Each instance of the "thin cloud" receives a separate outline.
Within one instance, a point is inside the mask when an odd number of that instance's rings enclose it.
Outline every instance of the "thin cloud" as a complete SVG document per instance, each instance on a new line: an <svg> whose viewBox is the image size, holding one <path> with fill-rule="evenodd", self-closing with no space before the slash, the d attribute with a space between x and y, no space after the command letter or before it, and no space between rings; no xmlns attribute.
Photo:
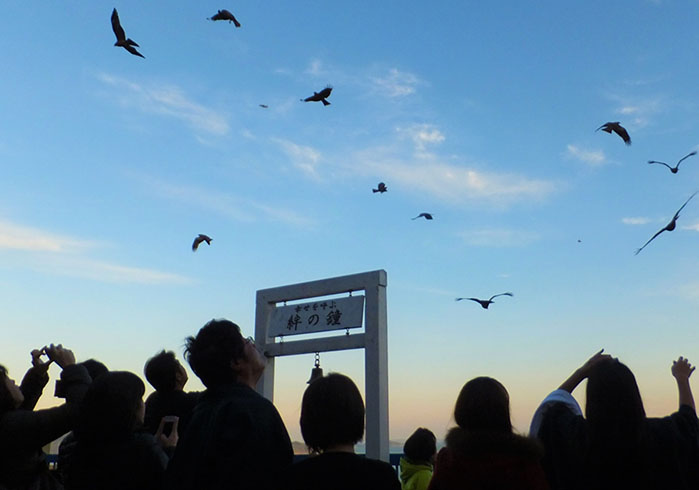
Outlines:
<svg viewBox="0 0 699 490"><path fill-rule="evenodd" d="M414 74L406 72L402 72L395 68L391 68L385 76L371 77L372 84L375 88L376 92L389 97L404 97L412 94L416 92L416 88L422 81Z"/></svg>
<svg viewBox="0 0 699 490"><path fill-rule="evenodd" d="M305 73L316 77L326 75L328 71L324 69L322 61L318 59L312 59L305 71Z"/></svg>
<svg viewBox="0 0 699 490"><path fill-rule="evenodd" d="M645 217L625 217L621 220L623 224L630 225L644 225L650 223L651 221L649 218Z"/></svg>
<svg viewBox="0 0 699 490"><path fill-rule="evenodd" d="M241 222L253 222L262 219L297 226L311 227L314 223L306 217L286 208L270 206L253 200L241 198L227 193L199 187L173 184L152 178L140 176L133 176L147 187L149 193L159 197L176 201L188 206L201 208Z"/></svg>
<svg viewBox="0 0 699 490"><path fill-rule="evenodd" d="M466 244L474 246L497 247L513 247L526 246L539 240L539 235L535 232L507 229L499 229L488 229L465 231L458 233Z"/></svg>
<svg viewBox="0 0 699 490"><path fill-rule="evenodd" d="M277 138L272 138L273 142L279 145L282 150L286 153L296 167L303 171L306 175L315 179L319 179L318 170L321 159L321 153L317 150L309 146L301 145L295 143L288 140Z"/></svg>
<svg viewBox="0 0 699 490"><path fill-rule="evenodd" d="M210 108L189 99L185 94L182 89L173 85L161 86L139 84L125 79L102 73L97 76L98 80L118 90L117 98L123 106L136 108L144 112L172 117L183 121L196 131L221 136L229 132L229 125L225 116Z"/></svg>
<svg viewBox="0 0 699 490"><path fill-rule="evenodd" d="M85 250L96 247L97 242L70 237L6 221L0 221L0 249L8 249L23 252L13 259L13 265L18 265L42 273L57 274L105 282L152 284L184 284L192 281L188 278L175 274L149 269L126 266L92 259L81 255Z"/></svg>
<svg viewBox="0 0 699 490"><path fill-rule="evenodd" d="M411 138L414 144L416 152L424 152L428 144L436 145L442 143L445 139L444 135L435 126L428 124L419 124L404 128L397 128L396 131L400 134L404 134Z"/></svg>
<svg viewBox="0 0 699 490"><path fill-rule="evenodd" d="M79 250L92 247L95 243L91 241L59 235L36 228L21 225L7 221L0 221L0 249L5 249L29 251L58 252L75 252Z"/></svg>
<svg viewBox="0 0 699 490"><path fill-rule="evenodd" d="M635 128L642 128L648 126L652 121L653 117L664 110L664 105L663 98L659 96L650 97L621 95L617 94L609 94L607 97L616 102L617 106L614 113L623 116L625 120L621 125L626 125L635 126Z"/></svg>
<svg viewBox="0 0 699 490"><path fill-rule="evenodd" d="M699 232L699 223L695 223L695 224L681 226L681 229L686 230L696 231Z"/></svg>
<svg viewBox="0 0 699 490"><path fill-rule="evenodd" d="M586 164L592 166L600 166L608 162L605 155L602 150L590 150L584 149L572 144L567 144L567 151L566 155L571 158L573 158Z"/></svg>

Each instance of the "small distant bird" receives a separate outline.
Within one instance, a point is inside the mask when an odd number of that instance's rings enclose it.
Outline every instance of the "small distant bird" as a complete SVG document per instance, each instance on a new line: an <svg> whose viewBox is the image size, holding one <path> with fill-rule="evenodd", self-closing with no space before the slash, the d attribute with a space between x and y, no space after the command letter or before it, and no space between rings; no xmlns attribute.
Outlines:
<svg viewBox="0 0 699 490"><path fill-rule="evenodd" d="M197 250L199 246L202 242L206 242L208 246L209 245L211 244L212 238L204 234L199 234L194 240L193 244L192 245L192 250L193 252L197 251Z"/></svg>
<svg viewBox="0 0 699 490"><path fill-rule="evenodd" d="M464 298L460 297L455 299L455 301L468 300L474 301L480 304L484 309L488 309L490 304L494 303L493 299L499 296L508 296L512 297L514 295L510 292L506 292L491 296L488 300L484 300L476 298Z"/></svg>
<svg viewBox="0 0 699 490"><path fill-rule="evenodd" d="M643 248L644 248L660 234L665 231L673 231L676 227L676 222L679 217L682 210L687 204L699 191L697 191L690 196L674 215L670 223L656 233L640 248L635 251L635 255L638 255Z"/></svg>
<svg viewBox="0 0 699 490"><path fill-rule="evenodd" d="M209 20L215 21L222 20L228 20L229 22L233 22L236 28L240 28L241 25L232 13L225 9L221 9L223 10L218 10L217 14L213 15Z"/></svg>
<svg viewBox="0 0 699 490"><path fill-rule="evenodd" d="M686 159L697 154L697 151L692 151L678 161L675 167L671 167L667 163L659 161L648 161L648 164L661 164L669 168L672 173L675 174L678 172L678 169L681 162Z"/></svg>
<svg viewBox="0 0 699 490"><path fill-rule="evenodd" d="M373 193L380 192L378 193L383 193L387 191L387 187L386 187L385 183L381 182L378 183L378 188L376 189L372 189Z"/></svg>
<svg viewBox="0 0 699 490"><path fill-rule="evenodd" d="M620 125L618 121L616 122L608 122L599 127L596 131L602 130L611 134L613 132L620 136L627 145L631 145L631 140L629 135L626 129Z"/></svg>
<svg viewBox="0 0 699 490"><path fill-rule="evenodd" d="M420 213L419 215L411 219L413 220L423 217L427 220L432 220L433 218L433 216L429 213Z"/></svg>
<svg viewBox="0 0 699 490"><path fill-rule="evenodd" d="M135 49L135 47L140 47L138 44L129 38L126 37L125 32L120 23L119 17L116 8L114 8L111 17L111 22L113 30L116 36L117 40L114 46L122 47L132 54L140 57L145 58L144 56Z"/></svg>
<svg viewBox="0 0 699 490"><path fill-rule="evenodd" d="M268 105L264 104L259 104L259 107L266 109L268 108Z"/></svg>
<svg viewBox="0 0 699 490"><path fill-rule="evenodd" d="M301 101L308 102L314 102L321 101L325 107L331 103L326 100L331 94L332 90L332 86L328 86L319 92L314 92L314 95L308 97L304 99L301 99Z"/></svg>

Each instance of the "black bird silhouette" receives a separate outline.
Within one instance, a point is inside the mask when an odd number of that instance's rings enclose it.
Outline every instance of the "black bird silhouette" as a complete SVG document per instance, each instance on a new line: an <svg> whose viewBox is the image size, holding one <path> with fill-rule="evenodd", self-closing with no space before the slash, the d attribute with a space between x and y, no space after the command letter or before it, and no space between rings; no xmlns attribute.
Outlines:
<svg viewBox="0 0 699 490"><path fill-rule="evenodd" d="M260 107L265 109L268 108L268 105L264 104L259 104L259 108Z"/></svg>
<svg viewBox="0 0 699 490"><path fill-rule="evenodd" d="M381 182L378 183L378 188L376 189L372 189L373 193L380 192L378 193L383 193L387 191L387 187L386 187L385 183Z"/></svg>
<svg viewBox="0 0 699 490"><path fill-rule="evenodd" d="M140 57L145 58L144 56L135 49L135 47L140 47L138 44L129 38L126 37L125 32L120 23L119 17L116 8L114 8L111 17L111 22L113 30L116 36L117 40L114 46L122 47L132 54Z"/></svg>
<svg viewBox="0 0 699 490"><path fill-rule="evenodd" d="M599 127L596 131L602 130L609 133L615 132L619 136L620 136L627 145L631 145L631 140L629 135L626 129L620 125L618 121L616 122L608 122Z"/></svg>
<svg viewBox="0 0 699 490"><path fill-rule="evenodd" d="M429 213L420 213L419 215L411 219L413 220L423 217L427 220L432 220L433 218L433 216Z"/></svg>
<svg viewBox="0 0 699 490"><path fill-rule="evenodd" d="M232 13L225 9L221 9L223 10L218 10L217 14L213 15L209 20L215 21L222 20L227 20L234 23L235 27L239 28L241 25Z"/></svg>
<svg viewBox="0 0 699 490"><path fill-rule="evenodd" d="M192 250L193 252L197 251L198 247L201 243L205 241L209 246L213 238L211 238L204 234L199 234L194 240L193 244L192 245Z"/></svg>
<svg viewBox="0 0 699 490"><path fill-rule="evenodd" d="M675 175L678 171L679 166L682 161L688 158L697 154L697 151L692 151L678 161L675 167L671 167L667 163L659 161L648 161L648 164L660 164L665 166L670 169L670 171Z"/></svg>
<svg viewBox="0 0 699 490"><path fill-rule="evenodd" d="M506 292L491 296L488 300L484 300L476 298L464 298L460 297L455 299L455 301L468 300L474 301L480 304L485 310L489 308L490 304L494 303L493 299L499 296L508 296L512 297L514 295L510 292Z"/></svg>
<svg viewBox="0 0 699 490"><path fill-rule="evenodd" d="M643 246L635 251L635 255L638 255L643 248L644 248L660 234L665 231L673 231L676 227L676 222L679 217L682 210L687 204L698 192L693 193L678 210L673 217L670 223L653 235Z"/></svg>
<svg viewBox="0 0 699 490"><path fill-rule="evenodd" d="M328 86L319 92L314 92L314 95L308 97L304 99L301 99L301 101L308 102L314 102L321 101L325 107L331 103L326 100L331 94L332 90L332 86Z"/></svg>

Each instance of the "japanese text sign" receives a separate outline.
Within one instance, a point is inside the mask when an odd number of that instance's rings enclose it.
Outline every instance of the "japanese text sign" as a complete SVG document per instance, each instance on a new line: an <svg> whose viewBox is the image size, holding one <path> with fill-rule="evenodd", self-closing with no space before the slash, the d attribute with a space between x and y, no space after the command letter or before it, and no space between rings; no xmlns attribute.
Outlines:
<svg viewBox="0 0 699 490"><path fill-rule="evenodd" d="M329 299L278 307L273 310L268 331L268 337L284 336L352 328L362 328L364 301L364 296L352 296L341 298Z"/></svg>

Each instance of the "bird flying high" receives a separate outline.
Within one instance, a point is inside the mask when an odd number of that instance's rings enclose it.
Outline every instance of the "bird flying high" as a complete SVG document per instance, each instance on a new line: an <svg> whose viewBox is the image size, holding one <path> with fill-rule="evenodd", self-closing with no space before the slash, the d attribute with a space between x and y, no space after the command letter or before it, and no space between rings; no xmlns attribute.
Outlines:
<svg viewBox="0 0 699 490"><path fill-rule="evenodd" d="M225 9L219 10L218 12L209 19L213 21L224 20L228 20L229 22L233 22L236 28L242 27L241 25L232 13Z"/></svg>
<svg viewBox="0 0 699 490"><path fill-rule="evenodd" d="M140 47L138 44L129 38L126 37L125 32L120 23L119 17L116 8L114 8L111 16L111 20L112 28L116 36L117 40L113 46L117 46L122 47L132 54L140 57L145 58L142 54L135 49L135 47Z"/></svg>
<svg viewBox="0 0 699 490"><path fill-rule="evenodd" d="M192 245L192 250L193 252L197 251L198 247L201 243L205 241L209 246L211 243L212 238L204 234L199 234L194 240L193 244Z"/></svg>
<svg viewBox="0 0 699 490"><path fill-rule="evenodd" d="M331 94L332 90L332 86L328 86L319 92L314 92L313 95L300 100L306 102L317 101L321 101L325 107L331 103L326 100Z"/></svg>
<svg viewBox="0 0 699 490"><path fill-rule="evenodd" d="M420 213L419 215L411 219L413 220L423 217L427 220L432 220L433 218L433 216L429 213Z"/></svg>
<svg viewBox="0 0 699 490"><path fill-rule="evenodd" d="M631 145L631 140L629 135L626 129L620 125L618 121L616 122L608 122L599 127L596 131L602 130L609 133L615 132L619 136L620 136L627 145Z"/></svg>
<svg viewBox="0 0 699 490"><path fill-rule="evenodd" d="M484 300L476 298L465 298L463 297L455 298L455 301L468 300L474 301L480 304L484 309L488 309L490 304L494 303L493 299L499 296L508 296L512 297L514 295L510 292L506 292L491 296L488 300Z"/></svg>
<svg viewBox="0 0 699 490"><path fill-rule="evenodd" d="M669 168L672 173L675 174L678 172L678 169L681 162L686 159L697 154L697 151L692 151L678 161L675 167L671 167L667 163L659 161L648 161L648 164L661 164Z"/></svg>
<svg viewBox="0 0 699 490"><path fill-rule="evenodd" d="M635 251L635 255L638 255L643 248L644 248L660 234L665 231L673 231L676 227L676 222L679 217L682 210L687 204L698 192L693 193L678 210L673 217L670 223L653 235L643 246Z"/></svg>
<svg viewBox="0 0 699 490"><path fill-rule="evenodd" d="M376 189L372 189L373 193L380 192L378 193L383 193L387 191L387 187L386 187L385 183L381 182L378 183L378 188Z"/></svg>

